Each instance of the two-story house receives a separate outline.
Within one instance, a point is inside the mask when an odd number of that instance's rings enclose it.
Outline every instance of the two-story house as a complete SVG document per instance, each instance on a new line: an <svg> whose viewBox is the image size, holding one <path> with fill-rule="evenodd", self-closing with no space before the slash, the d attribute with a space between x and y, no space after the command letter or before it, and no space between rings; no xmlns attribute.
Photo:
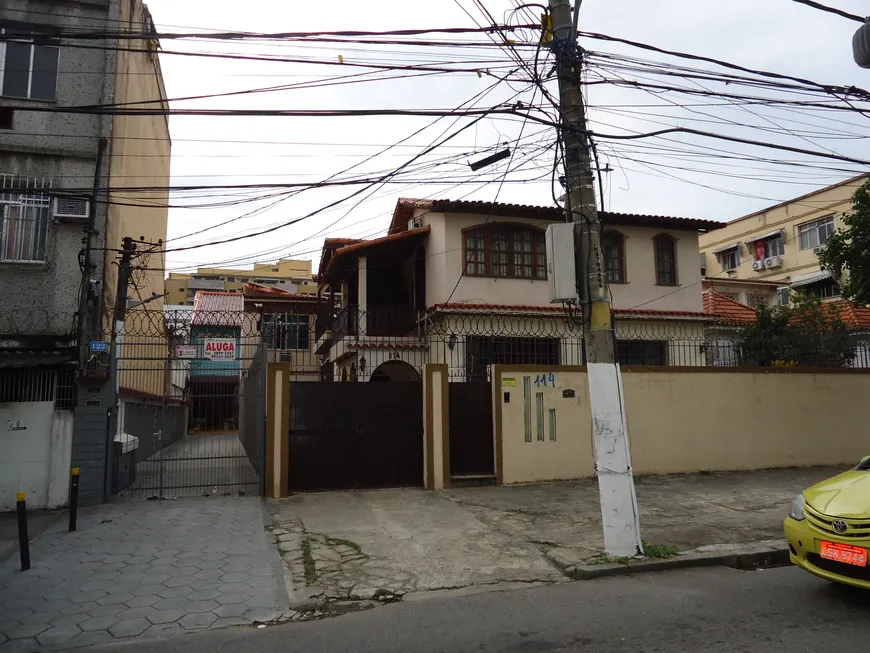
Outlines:
<svg viewBox="0 0 870 653"><path fill-rule="evenodd" d="M250 342L249 347L261 345L267 348L269 362L283 362L292 364L294 380L320 380L320 366L315 352L315 322L321 301L314 295L289 292L272 286L249 283L243 287L244 309L247 314L256 316L256 326L245 342Z"/></svg>
<svg viewBox="0 0 870 653"><path fill-rule="evenodd" d="M0 510L8 506L16 491L27 491L30 506L53 506L65 503L70 464L81 469L81 499L85 502L102 499L110 487L106 413L116 400L106 372L106 352L87 343L106 341L117 284L116 252L124 235L154 243L166 238L170 144L167 116L66 111L67 108L104 106L168 108L151 14L141 0L8 0L0 4L0 306L0 412L23 427L29 421L27 447L8 439L0 441ZM133 300L163 294L163 256L157 251L138 270L128 292ZM139 395L163 393L162 372L132 372L138 365L129 363L120 379L121 387ZM76 35L105 31L107 25L114 26L105 40L77 39ZM168 347L163 334L152 333L147 343L128 343L127 354L155 339ZM158 299L147 308L160 312L162 301ZM51 436L51 420L64 430ZM117 38L117 31L133 33L130 39ZM24 475L18 463L31 460Z"/></svg>
<svg viewBox="0 0 870 653"><path fill-rule="evenodd" d="M320 264L321 291L334 301L332 321L318 323L317 350L321 355L325 377L337 380L418 380L424 362L448 363L451 381L486 379L488 366L498 363L565 365L584 363L581 320L577 310L551 304L547 281L546 225L565 220L559 208L466 201L399 199L386 237L360 241L327 239ZM607 276L613 297L618 360L625 365L704 365L701 347L708 317L704 312L697 248L698 234L720 227L720 223L697 219L604 212L602 241Z"/></svg>

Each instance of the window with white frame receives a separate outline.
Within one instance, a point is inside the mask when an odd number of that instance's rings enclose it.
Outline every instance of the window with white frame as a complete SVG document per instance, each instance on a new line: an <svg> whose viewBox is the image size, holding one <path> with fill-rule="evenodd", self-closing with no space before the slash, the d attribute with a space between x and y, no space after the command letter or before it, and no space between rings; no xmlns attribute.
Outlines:
<svg viewBox="0 0 870 653"><path fill-rule="evenodd" d="M57 99L57 84L59 61L59 40L51 36L33 33L32 28L9 25L0 29L0 34L8 34L15 35L14 40L0 42L0 95L8 97L53 101Z"/></svg>
<svg viewBox="0 0 870 653"><path fill-rule="evenodd" d="M736 246L732 248L721 252L720 251L719 256L722 268L722 271L726 271L736 269L740 264L739 252Z"/></svg>
<svg viewBox="0 0 870 653"><path fill-rule="evenodd" d="M262 329L268 343L274 348L284 350L310 350L310 316L306 314L268 313L263 316Z"/></svg>
<svg viewBox="0 0 870 653"><path fill-rule="evenodd" d="M828 217L804 224L798 226L799 245L801 250L823 246L827 240L835 231L833 215Z"/></svg>
<svg viewBox="0 0 870 653"><path fill-rule="evenodd" d="M776 236L766 240L764 244L765 246L765 257L783 256L785 252L784 242L782 236Z"/></svg>
<svg viewBox="0 0 870 653"><path fill-rule="evenodd" d="M776 292L779 306L788 306L790 302L790 291L788 287L778 287Z"/></svg>
<svg viewBox="0 0 870 653"><path fill-rule="evenodd" d="M25 195L3 194L0 198L0 262L45 262L47 233L50 216L50 199L43 195Z"/></svg>

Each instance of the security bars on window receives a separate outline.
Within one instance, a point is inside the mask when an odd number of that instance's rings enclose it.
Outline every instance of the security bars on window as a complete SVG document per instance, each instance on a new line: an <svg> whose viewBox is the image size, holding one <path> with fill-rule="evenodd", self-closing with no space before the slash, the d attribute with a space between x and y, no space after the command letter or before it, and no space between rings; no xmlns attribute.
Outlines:
<svg viewBox="0 0 870 653"><path fill-rule="evenodd" d="M0 175L0 262L39 263L45 261L47 234L50 217L50 197L43 192L51 189L51 180L47 178L27 177L12 175Z"/></svg>

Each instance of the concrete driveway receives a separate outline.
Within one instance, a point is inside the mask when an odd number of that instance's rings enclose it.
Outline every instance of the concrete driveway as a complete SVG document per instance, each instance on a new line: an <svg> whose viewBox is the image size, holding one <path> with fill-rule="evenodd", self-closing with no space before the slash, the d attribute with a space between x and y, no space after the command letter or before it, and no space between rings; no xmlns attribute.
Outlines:
<svg viewBox="0 0 870 653"><path fill-rule="evenodd" d="M494 586L568 581L563 571L565 560L581 563L600 556L603 545L597 487L593 480L573 482L515 486L458 488L441 492L407 489L302 494L270 503L276 538L293 604L300 605L313 598L394 600L399 597L415 598L436 591L461 589L467 592ZM706 545L752 542L782 538L781 524L791 499L797 491L844 470L829 468L812 468L638 478L637 489L644 541L672 546L682 551Z"/></svg>

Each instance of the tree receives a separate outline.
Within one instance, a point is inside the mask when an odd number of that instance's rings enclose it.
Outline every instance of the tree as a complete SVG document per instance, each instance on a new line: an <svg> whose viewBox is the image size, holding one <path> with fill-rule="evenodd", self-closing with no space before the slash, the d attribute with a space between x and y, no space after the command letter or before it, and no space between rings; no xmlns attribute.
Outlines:
<svg viewBox="0 0 870 653"><path fill-rule="evenodd" d="M755 322L743 328L738 335L737 344L741 365L757 366L847 367L855 357L856 345L849 332L848 328L830 304L823 304L817 296L794 292L790 306L773 308L763 305L758 307Z"/></svg>
<svg viewBox="0 0 870 653"><path fill-rule="evenodd" d="M840 229L829 237L824 247L819 254L819 261L822 269L830 272L839 283L842 296L855 304L865 306L870 305L870 180L854 192L852 210L843 217L844 229Z"/></svg>

